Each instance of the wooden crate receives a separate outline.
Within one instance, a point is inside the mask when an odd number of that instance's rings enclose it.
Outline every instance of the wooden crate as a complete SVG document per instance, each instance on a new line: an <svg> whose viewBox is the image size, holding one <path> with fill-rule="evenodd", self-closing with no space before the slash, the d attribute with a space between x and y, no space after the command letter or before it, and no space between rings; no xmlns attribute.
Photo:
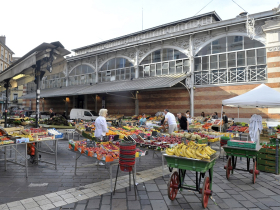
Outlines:
<svg viewBox="0 0 280 210"><path fill-rule="evenodd" d="M273 167L265 165L259 165L258 163L257 168L258 170L262 171L276 174L276 171L275 167ZM279 171L278 169L278 175L279 173L280 169Z"/></svg>
<svg viewBox="0 0 280 210"><path fill-rule="evenodd" d="M274 160L275 162L275 155L262 153L259 153L258 156L258 158L266 160Z"/></svg>

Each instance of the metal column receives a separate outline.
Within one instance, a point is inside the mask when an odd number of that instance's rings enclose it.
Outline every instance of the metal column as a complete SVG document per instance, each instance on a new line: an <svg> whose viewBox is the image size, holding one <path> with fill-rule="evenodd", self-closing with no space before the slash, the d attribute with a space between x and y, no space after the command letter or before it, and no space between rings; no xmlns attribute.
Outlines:
<svg viewBox="0 0 280 210"><path fill-rule="evenodd" d="M36 128L39 128L39 117L40 109L39 105L40 99L40 74L41 62L40 60L36 62L35 74L36 78L37 87L36 94Z"/></svg>
<svg viewBox="0 0 280 210"><path fill-rule="evenodd" d="M194 117L194 61L193 50L192 35L190 35L189 45L190 47L189 52L190 66L191 78L190 93L191 93L190 96L190 111L191 117Z"/></svg>
<svg viewBox="0 0 280 210"><path fill-rule="evenodd" d="M7 117L8 105L8 101L9 97L8 94L9 84L9 80L6 80L5 89L6 87L6 96L5 111L5 120L4 127L7 128Z"/></svg>
<svg viewBox="0 0 280 210"><path fill-rule="evenodd" d="M135 94L135 115L139 115L139 104L138 95L138 91L136 91Z"/></svg>

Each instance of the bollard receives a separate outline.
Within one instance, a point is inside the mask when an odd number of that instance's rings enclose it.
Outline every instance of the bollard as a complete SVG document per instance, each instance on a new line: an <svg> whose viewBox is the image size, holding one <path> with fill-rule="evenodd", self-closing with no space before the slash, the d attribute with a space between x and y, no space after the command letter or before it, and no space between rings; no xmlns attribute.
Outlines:
<svg viewBox="0 0 280 210"><path fill-rule="evenodd" d="M277 137L276 142L276 158L275 156L276 160L276 175L278 175L278 171L279 173L278 169L279 170L278 168L279 162L278 163L279 159L278 154L279 144L279 140Z"/></svg>

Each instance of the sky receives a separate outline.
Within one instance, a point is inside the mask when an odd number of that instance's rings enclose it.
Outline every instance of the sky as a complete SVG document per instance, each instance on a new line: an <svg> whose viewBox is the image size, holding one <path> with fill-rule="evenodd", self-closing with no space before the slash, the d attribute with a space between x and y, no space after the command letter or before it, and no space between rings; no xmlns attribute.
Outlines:
<svg viewBox="0 0 280 210"><path fill-rule="evenodd" d="M32 49L44 42L60 41L68 51L70 50L142 30L142 7L143 9L143 28L146 29L163 24L193 16L201 9L210 2L199 14L215 11L224 20L234 18L243 10L239 7L231 0L192 0L77 0L0 0L1 14L0 35L6 35L6 45L15 53L13 57L21 57ZM271 10L279 5L280 0L233 0L251 14Z"/></svg>

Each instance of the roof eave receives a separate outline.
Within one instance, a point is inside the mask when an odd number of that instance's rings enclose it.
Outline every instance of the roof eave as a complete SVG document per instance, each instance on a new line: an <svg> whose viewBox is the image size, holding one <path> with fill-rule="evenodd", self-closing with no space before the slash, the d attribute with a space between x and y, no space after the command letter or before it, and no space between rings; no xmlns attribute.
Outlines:
<svg viewBox="0 0 280 210"><path fill-rule="evenodd" d="M104 41L89 45L74 49L71 50L74 51L74 52L78 50L84 49L102 44L106 44L105 43L114 41L128 37L133 36L150 31L165 27L178 24L183 22L197 19L203 17L213 15L216 21L221 21L222 19L217 15L218 14L214 11L206 13L200 15L194 16L176 21L175 21L157 26L140 31L129 34L115 38Z"/></svg>

